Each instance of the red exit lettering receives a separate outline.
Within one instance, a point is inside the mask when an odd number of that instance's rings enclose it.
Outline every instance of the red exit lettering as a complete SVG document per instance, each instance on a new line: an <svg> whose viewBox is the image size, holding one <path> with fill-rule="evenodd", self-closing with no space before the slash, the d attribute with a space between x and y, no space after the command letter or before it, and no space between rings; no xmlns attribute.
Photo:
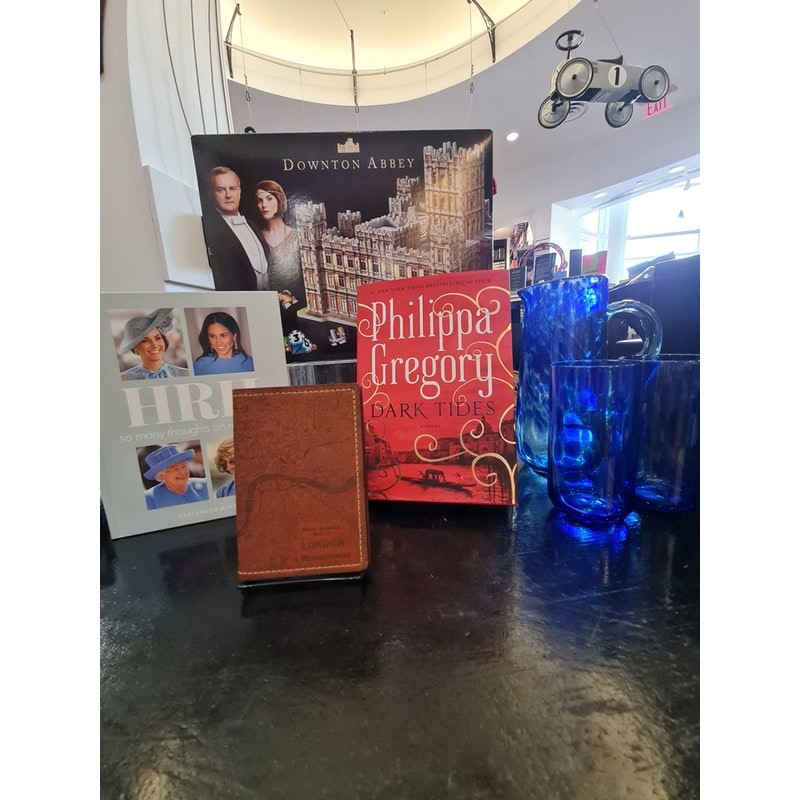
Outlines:
<svg viewBox="0 0 800 800"><path fill-rule="evenodd" d="M669 108L666 96L655 103L647 103L647 109L646 118L654 116L665 111Z"/></svg>

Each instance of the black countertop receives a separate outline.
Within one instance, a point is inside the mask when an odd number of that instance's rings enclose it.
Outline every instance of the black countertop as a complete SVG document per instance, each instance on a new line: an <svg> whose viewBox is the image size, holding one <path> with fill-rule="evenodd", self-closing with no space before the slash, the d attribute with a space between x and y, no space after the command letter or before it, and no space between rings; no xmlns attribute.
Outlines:
<svg viewBox="0 0 800 800"><path fill-rule="evenodd" d="M234 518L116 540L101 539L101 798L136 799L379 798L383 800L454 798L574 799L700 797L699 511L673 516L642 512L639 520L604 533L565 524L549 504L544 480L526 469L520 474L518 507L511 509L453 505L374 503L370 504L372 564L365 582L238 589Z"/></svg>

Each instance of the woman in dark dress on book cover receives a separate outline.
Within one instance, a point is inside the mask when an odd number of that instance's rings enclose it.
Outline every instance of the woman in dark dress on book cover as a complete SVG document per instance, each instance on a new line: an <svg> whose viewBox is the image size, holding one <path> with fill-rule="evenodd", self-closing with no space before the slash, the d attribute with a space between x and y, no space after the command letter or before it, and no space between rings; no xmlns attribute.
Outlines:
<svg viewBox="0 0 800 800"><path fill-rule="evenodd" d="M286 224L284 218L288 205L285 193L280 184L271 180L264 180L257 184L254 191L256 203L260 216L259 229L266 248L269 266L266 282L260 283L259 288L277 291L280 296L284 334L297 327L297 312L307 305L301 264L299 236L295 229Z"/></svg>

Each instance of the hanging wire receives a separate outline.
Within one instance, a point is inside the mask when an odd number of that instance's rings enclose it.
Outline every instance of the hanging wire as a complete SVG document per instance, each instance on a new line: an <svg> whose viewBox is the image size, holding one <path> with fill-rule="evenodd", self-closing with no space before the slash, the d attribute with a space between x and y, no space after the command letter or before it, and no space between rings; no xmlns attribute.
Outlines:
<svg viewBox="0 0 800 800"><path fill-rule="evenodd" d="M356 115L360 110L357 97L357 76L355 56L354 32L351 28L350 32L352 65L353 96Z"/></svg>
<svg viewBox="0 0 800 800"><path fill-rule="evenodd" d="M428 98L428 81L427 68L428 64L427 59L424 63L424 73L425 95L425 106L427 125L426 129L430 131L430 122Z"/></svg>
<svg viewBox="0 0 800 800"><path fill-rule="evenodd" d="M473 109L473 103L474 95L470 94L470 99L467 117L464 127L467 129L470 127L470 122Z"/></svg>
<svg viewBox="0 0 800 800"><path fill-rule="evenodd" d="M609 28L600 10L598 0L593 0L594 6L613 43L616 48L619 55L622 55L621 50L619 46Z"/></svg>
<svg viewBox="0 0 800 800"><path fill-rule="evenodd" d="M255 130L255 124L253 119L252 110L251 98L246 70L245 55L245 51L243 41L243 34L242 15L240 12L239 17L239 24L240 44L242 56L242 69L245 87L245 96L248 110L248 114L251 125Z"/></svg>
<svg viewBox="0 0 800 800"><path fill-rule="evenodd" d="M339 12L342 19L349 32L351 47L352 69L353 93L355 113L358 115L360 110L357 98L357 75L355 57L354 31L349 25L341 9L338 4L337 0L333 0L334 4Z"/></svg>
<svg viewBox="0 0 800 800"><path fill-rule="evenodd" d="M472 23L472 8L470 3L469 5L469 31L470 53L470 84L469 88L470 94L474 94L474 69L473 46Z"/></svg>
<svg viewBox="0 0 800 800"><path fill-rule="evenodd" d="M464 127L469 128L473 108L474 92L474 68L473 47L472 24L472 13L471 2L469 5L469 36L470 58L470 82L469 86L470 98L467 117Z"/></svg>
<svg viewBox="0 0 800 800"><path fill-rule="evenodd" d="M212 2L208 2L208 13L207 17L208 37L209 68L211 79L212 98L214 113L214 118L216 133L219 133L219 124L215 85L214 67L212 55L213 50L212 45L212 27L218 29L216 25L212 25L212 17L211 13L212 7ZM214 0L213 6L216 14L216 0Z"/></svg>
<svg viewBox="0 0 800 800"><path fill-rule="evenodd" d="M304 129L308 129L306 114L306 106L304 94L303 72L301 67L298 71L299 75L300 82L301 98L301 104L303 115Z"/></svg>
<svg viewBox="0 0 800 800"><path fill-rule="evenodd" d="M168 30L165 0L162 0L162 12L163 16L165 37L169 60L172 73L173 81L180 108L189 134L191 136L191 130L181 96L177 80L172 53L170 43Z"/></svg>
<svg viewBox="0 0 800 800"><path fill-rule="evenodd" d="M190 0L190 25L191 29L193 50L196 81L203 134L207 133L205 122L205 117L203 105L201 84L199 73L197 51L197 45L195 32L194 11L194 0Z"/></svg>
<svg viewBox="0 0 800 800"><path fill-rule="evenodd" d="M350 30L350 26L344 16L344 15L339 6L337 0L334 0L334 4L339 12L345 25L348 30Z"/></svg>

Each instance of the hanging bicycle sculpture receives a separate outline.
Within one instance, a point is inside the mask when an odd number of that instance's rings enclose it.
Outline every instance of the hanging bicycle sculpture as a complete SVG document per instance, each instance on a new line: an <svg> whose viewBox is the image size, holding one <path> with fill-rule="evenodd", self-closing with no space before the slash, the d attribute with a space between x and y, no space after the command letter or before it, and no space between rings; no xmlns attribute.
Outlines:
<svg viewBox="0 0 800 800"><path fill-rule="evenodd" d="M656 103L666 95L670 86L669 76L664 68L656 65L645 67L624 64L622 56L612 59L600 59L593 61L583 58L570 58L571 52L582 44L585 37L581 30L567 30L556 39L556 48L567 53L567 59L557 66L551 78L551 92L542 103L538 112L538 121L544 128L553 129L566 120L572 105L587 102L605 102L605 119L612 128L620 128L632 119L634 103Z"/></svg>

